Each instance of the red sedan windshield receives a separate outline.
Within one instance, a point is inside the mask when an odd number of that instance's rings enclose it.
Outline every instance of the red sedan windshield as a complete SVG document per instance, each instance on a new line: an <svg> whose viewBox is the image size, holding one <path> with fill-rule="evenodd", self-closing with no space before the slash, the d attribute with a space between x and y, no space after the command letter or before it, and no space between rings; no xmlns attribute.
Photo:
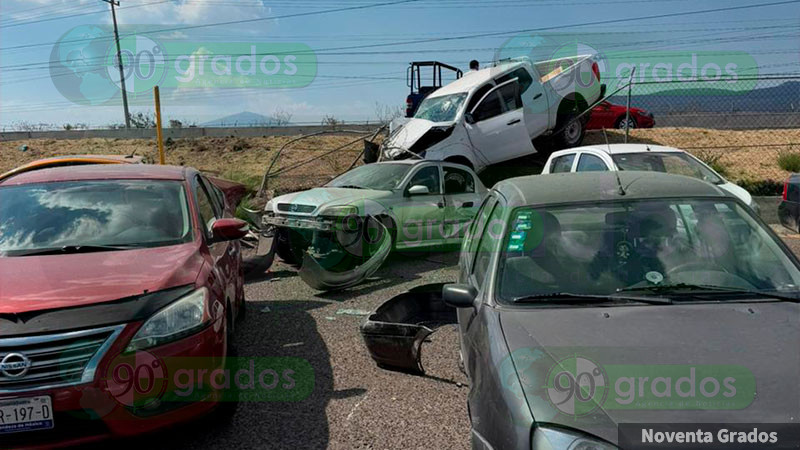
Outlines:
<svg viewBox="0 0 800 450"><path fill-rule="evenodd" d="M68 182L22 185L0 188L0 254L6 256L19 256L44 250L74 247L154 247L191 241L191 228L186 197L182 183L175 181L123 181L112 181Z"/></svg>

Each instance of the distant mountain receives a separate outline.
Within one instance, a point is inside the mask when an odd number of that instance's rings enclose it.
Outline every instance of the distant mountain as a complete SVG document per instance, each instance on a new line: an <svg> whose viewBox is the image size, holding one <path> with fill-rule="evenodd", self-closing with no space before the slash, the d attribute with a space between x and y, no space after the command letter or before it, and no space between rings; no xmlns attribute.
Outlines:
<svg viewBox="0 0 800 450"><path fill-rule="evenodd" d="M200 124L201 127L238 127L261 126L270 126L277 125L276 121L272 118L259 114L251 112L243 112L231 115Z"/></svg>
<svg viewBox="0 0 800 450"><path fill-rule="evenodd" d="M643 94L647 89L654 90L653 85L634 85L631 106L645 109L655 114L705 112L727 113L732 112L800 112L800 81L788 81L775 86L756 89L740 93L718 89L708 89L688 86L701 86L703 83L687 83L687 89L676 88L651 94ZM618 94L610 98L610 102L621 105L625 105L627 91L623 90Z"/></svg>

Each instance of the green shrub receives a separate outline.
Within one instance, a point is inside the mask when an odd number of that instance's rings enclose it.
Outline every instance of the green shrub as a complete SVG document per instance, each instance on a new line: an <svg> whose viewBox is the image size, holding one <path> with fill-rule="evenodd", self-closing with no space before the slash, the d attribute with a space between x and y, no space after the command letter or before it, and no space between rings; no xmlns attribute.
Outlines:
<svg viewBox="0 0 800 450"><path fill-rule="evenodd" d="M748 191L752 196L778 196L782 195L784 182L769 179L761 180L756 180L744 179L736 181L736 184Z"/></svg>
<svg viewBox="0 0 800 450"><path fill-rule="evenodd" d="M262 181L262 177L258 175L253 175L239 171L234 170L230 170L222 173L222 178L232 181L240 183L246 186L249 192L254 192L258 190L260 186Z"/></svg>
<svg viewBox="0 0 800 450"><path fill-rule="evenodd" d="M781 169L791 172L800 172L800 152L785 151L780 153L778 157L778 164Z"/></svg>

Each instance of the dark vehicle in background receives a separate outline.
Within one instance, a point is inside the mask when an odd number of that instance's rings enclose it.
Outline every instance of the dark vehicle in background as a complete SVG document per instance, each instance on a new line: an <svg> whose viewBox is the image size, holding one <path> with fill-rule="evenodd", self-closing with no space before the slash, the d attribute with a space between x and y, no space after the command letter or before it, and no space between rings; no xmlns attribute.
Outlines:
<svg viewBox="0 0 800 450"><path fill-rule="evenodd" d="M235 320L244 316L244 285L239 241L248 231L247 223L233 218L234 205L226 199L226 191L239 189L234 182L221 189L193 168L124 164L101 164L41 169L17 174L0 181L0 425L0 448L83 444L105 438L131 436L169 427L213 411L224 392L206 386L192 401L180 400L153 389L154 372L178 358L192 358L205 373L222 368L229 352ZM132 372L144 379L134 395L131 389Z"/></svg>
<svg viewBox="0 0 800 450"><path fill-rule="evenodd" d="M782 200L778 208L778 215L780 223L785 227L795 232L800 233L800 174L791 174L785 182L782 196Z"/></svg>
<svg viewBox="0 0 800 450"><path fill-rule="evenodd" d="M797 344L800 339L800 263L777 236L740 200L716 186L694 178L653 172L624 171L615 173L558 174L509 179L496 184L483 203L462 245L458 284L445 285L440 294L420 287L387 301L368 317L361 330L371 356L383 368L420 373L420 346L434 326L458 320L463 367L469 379L468 407L472 449L614 449L621 445L618 424L675 423L795 423L800 414L800 390L784 386L785 376L795 377L800 366ZM650 391L659 377L672 379L669 393ZM679 376L696 387L680 386Z"/></svg>
<svg viewBox="0 0 800 450"><path fill-rule="evenodd" d="M406 113L405 117L409 118L413 117L422 101L430 94L451 81L459 79L464 75L461 69L436 61L420 61L418 62L412 62L407 69L407 84L410 89L410 93L407 97L406 102ZM430 84L423 85L423 71L428 71L433 75ZM452 72L452 76L444 77L442 69Z"/></svg>
<svg viewBox="0 0 800 450"><path fill-rule="evenodd" d="M633 107L630 108L630 116L626 122L626 106L613 104L607 101L603 101L592 109L591 116L586 128L589 130L608 129L625 129L627 123L630 128L654 128L655 122L653 114L642 109Z"/></svg>

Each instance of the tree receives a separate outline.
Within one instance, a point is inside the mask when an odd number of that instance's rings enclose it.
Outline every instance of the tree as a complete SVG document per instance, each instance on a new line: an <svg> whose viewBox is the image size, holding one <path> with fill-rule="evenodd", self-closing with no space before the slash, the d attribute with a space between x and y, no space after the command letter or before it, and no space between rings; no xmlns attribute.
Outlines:
<svg viewBox="0 0 800 450"><path fill-rule="evenodd" d="M272 122L277 126L285 126L290 124L293 116L294 115L290 112L279 107L277 107L272 115Z"/></svg>
<svg viewBox="0 0 800 450"><path fill-rule="evenodd" d="M387 124L396 118L403 116L404 112L402 108L398 106L397 107L393 107L376 101L374 109L376 116L380 124Z"/></svg>

